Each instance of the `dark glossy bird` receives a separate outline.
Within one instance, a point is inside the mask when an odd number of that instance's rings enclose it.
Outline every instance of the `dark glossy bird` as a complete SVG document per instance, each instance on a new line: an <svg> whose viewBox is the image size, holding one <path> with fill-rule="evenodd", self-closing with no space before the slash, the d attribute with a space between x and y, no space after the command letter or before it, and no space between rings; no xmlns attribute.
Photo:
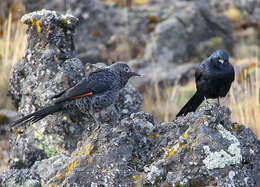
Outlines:
<svg viewBox="0 0 260 187"><path fill-rule="evenodd" d="M184 106L179 112L176 117L183 115L185 115L190 112L194 112L199 106L203 102L204 98L207 99L213 99L217 98L219 104L219 97L225 97L230 89L231 85L235 78L235 74L234 69L232 65L229 61L229 55L227 51L223 50L217 50L209 57L205 60L201 62L200 66L196 69L195 74L195 80L197 91Z"/></svg>
<svg viewBox="0 0 260 187"><path fill-rule="evenodd" d="M141 76L137 73L132 71L130 67L126 64L121 62L117 62L106 68L101 68L91 73L77 84L74 86L54 96L55 100L54 100L53 104L35 112L15 121L11 126L13 127L23 123L30 122L34 123L42 119L48 115L56 112L63 111L71 111L75 113L80 112L84 114L90 114L94 112L97 112L107 107L115 102L119 95L119 91L124 88L130 78L134 76Z"/></svg>

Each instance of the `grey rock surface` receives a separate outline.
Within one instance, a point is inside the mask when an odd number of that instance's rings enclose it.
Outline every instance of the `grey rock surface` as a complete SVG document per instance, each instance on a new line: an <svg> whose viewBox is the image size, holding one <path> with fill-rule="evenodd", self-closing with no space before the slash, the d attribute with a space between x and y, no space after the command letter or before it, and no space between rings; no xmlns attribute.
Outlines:
<svg viewBox="0 0 260 187"><path fill-rule="evenodd" d="M53 11L42 10L25 15L22 19L23 23L28 24L28 46L24 58L15 65L14 70L10 79L10 93L17 107L20 115L27 115L51 103L53 96L74 85L90 72L97 69L89 64L84 65L78 58L75 58L75 51L73 37L75 27L78 19L69 15L59 14ZM63 113L61 112L54 115L51 115L33 125L27 124L25 129L18 130L19 135L12 135L12 142L10 168L26 168L31 166L35 161L54 156L61 153L66 154L70 154L76 147L78 141L82 138L81 134L84 132L90 132L96 125L92 117L81 115L83 114ZM133 87L126 87L120 94L118 102L114 105L100 112L95 114L97 119L104 122L117 124L120 118L128 116L133 112L139 112L142 108L142 98ZM21 135L19 131L24 131Z"/></svg>
<svg viewBox="0 0 260 187"><path fill-rule="evenodd" d="M199 44L206 41L211 39L217 36L219 37L226 49L232 49L232 27L231 23L225 16L209 11L209 7L203 5L199 3L189 2L184 2L182 3L176 3L173 7L173 11L171 15L164 21L158 24L153 34L152 40L147 45L144 58L147 60L153 61L157 63L183 63L183 61L189 61L190 57L198 56L202 51L208 56L205 50L208 46L201 51L197 51ZM220 48L220 46L216 45L215 48ZM200 56L203 58L205 56Z"/></svg>
<svg viewBox="0 0 260 187"><path fill-rule="evenodd" d="M137 88L142 92L147 88L153 88L155 84L158 84L161 89L170 85L174 85L178 83L186 83L194 74L195 67L196 69L198 65L197 63L190 63L178 65L171 63L150 63L149 65L145 66L139 68L139 73L144 76L138 81L133 82L133 85ZM135 67L141 64L137 61L131 61L130 64L131 64Z"/></svg>
<svg viewBox="0 0 260 187"><path fill-rule="evenodd" d="M256 0L247 1L245 0L232 0L233 3L242 11L243 15L253 23L257 24L259 27L260 15L260 1Z"/></svg>
<svg viewBox="0 0 260 187"><path fill-rule="evenodd" d="M210 186L214 185L221 186L256 186L259 184L258 173L259 175L260 142L252 131L244 126L230 120L230 110L225 107L219 107L215 104L207 104L197 112L188 114L186 117L180 117L172 122L158 122L153 119L153 115L143 112L133 113L129 116L121 120L119 124L102 123L101 127L95 129L89 133L82 134L83 139L77 144L77 147L69 157L61 154L54 157L36 162L28 169L10 169L0 174L0 185L11 184L9 183L26 185L30 183L63 186L68 186L72 185L81 186L136 186L140 185L155 186Z"/></svg>
<svg viewBox="0 0 260 187"><path fill-rule="evenodd" d="M142 6L130 7L125 6L121 7L115 3L110 5L98 0L77 0L67 3L67 10L79 18L79 25L76 31L76 40L79 56L86 61L96 62L104 60L109 61L139 59L144 55L146 60L153 58L154 62L169 61L174 63L186 61L190 61L190 57L201 57L196 49L199 44L217 36L219 40L212 46L206 45L200 52L204 49L209 50L206 56L219 47L225 47L231 51L233 46L232 35L232 25L226 17L216 12L217 8L211 9L210 3L202 1L185 1L177 0L149 1ZM65 6L57 6L60 5L65 5L66 1L60 0L56 0L55 3L46 2L38 3L38 8L43 7L63 11ZM28 10L32 11L31 4L24 2ZM146 47L145 51L142 49Z"/></svg>

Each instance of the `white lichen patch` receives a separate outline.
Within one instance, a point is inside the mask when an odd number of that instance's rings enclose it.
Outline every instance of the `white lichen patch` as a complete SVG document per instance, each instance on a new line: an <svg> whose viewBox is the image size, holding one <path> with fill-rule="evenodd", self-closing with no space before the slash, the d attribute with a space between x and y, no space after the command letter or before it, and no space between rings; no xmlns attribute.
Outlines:
<svg viewBox="0 0 260 187"><path fill-rule="evenodd" d="M21 21L24 23L29 20L31 19L29 18L37 19L37 20L41 18L43 16L49 14L53 14L56 18L57 16L57 15L56 11L52 11L44 9L42 9L42 10L29 13L23 16L22 15Z"/></svg>
<svg viewBox="0 0 260 187"><path fill-rule="evenodd" d="M203 161L203 162L208 169L224 168L225 166L237 164L241 163L242 157L241 153L240 144L237 138L228 131L221 125L219 124L217 127L219 133L221 134L223 138L227 139L232 142L230 146L228 148L227 152L223 150L219 151L211 152L209 146L204 146L204 151L207 155L207 156Z"/></svg>
<svg viewBox="0 0 260 187"><path fill-rule="evenodd" d="M64 24L72 24L72 20L78 21L77 20L79 19L70 14L63 14L59 15L56 11L52 11L44 9L42 9L42 10L29 13L23 16L21 19L22 22L25 23L31 20L31 19L35 20L39 20L43 18L45 16L50 15L54 16L55 19L63 21Z"/></svg>
<svg viewBox="0 0 260 187"><path fill-rule="evenodd" d="M148 172L146 176L146 180L152 184L154 184L156 180L156 178L162 174L163 170L158 168L159 167L157 167L153 165L149 167L145 167L145 172Z"/></svg>

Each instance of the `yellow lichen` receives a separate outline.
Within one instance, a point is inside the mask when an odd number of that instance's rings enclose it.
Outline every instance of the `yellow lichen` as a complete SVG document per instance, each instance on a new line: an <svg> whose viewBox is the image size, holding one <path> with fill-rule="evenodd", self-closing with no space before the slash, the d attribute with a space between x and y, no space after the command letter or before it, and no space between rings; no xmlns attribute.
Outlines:
<svg viewBox="0 0 260 187"><path fill-rule="evenodd" d="M61 175L59 171L58 171L56 175L57 178L61 178Z"/></svg>
<svg viewBox="0 0 260 187"><path fill-rule="evenodd" d="M83 154L85 155L89 155L92 150L94 146L90 144L88 144Z"/></svg>
<svg viewBox="0 0 260 187"><path fill-rule="evenodd" d="M234 127L238 127L238 123L234 123L234 125L233 123Z"/></svg>
<svg viewBox="0 0 260 187"><path fill-rule="evenodd" d="M67 22L67 19L63 18L62 20L64 24L67 24L68 20Z"/></svg>
<svg viewBox="0 0 260 187"><path fill-rule="evenodd" d="M68 166L66 168L65 175L68 176L72 169L78 165L78 160L75 161L71 162L70 162Z"/></svg>
<svg viewBox="0 0 260 187"><path fill-rule="evenodd" d="M168 158L175 153L175 148L173 147L167 156L167 158Z"/></svg>
<svg viewBox="0 0 260 187"><path fill-rule="evenodd" d="M35 26L36 25L36 21L32 18L30 18L30 20L33 26Z"/></svg>
<svg viewBox="0 0 260 187"><path fill-rule="evenodd" d="M183 148L186 144L180 144L179 149L179 150Z"/></svg>
<svg viewBox="0 0 260 187"><path fill-rule="evenodd" d="M99 32L98 31L94 31L92 35L93 35L94 39L95 38L99 35Z"/></svg>
<svg viewBox="0 0 260 187"><path fill-rule="evenodd" d="M16 129L12 132L16 135L24 133L23 132L23 131L19 129Z"/></svg>
<svg viewBox="0 0 260 187"><path fill-rule="evenodd" d="M80 157L80 153L78 152L75 153L75 155L74 153L72 158L74 159L78 157L79 155Z"/></svg>
<svg viewBox="0 0 260 187"><path fill-rule="evenodd" d="M37 21L32 18L30 18L30 20L32 24L32 26L37 26L37 30L39 33L41 28L40 25L40 21Z"/></svg>
<svg viewBox="0 0 260 187"><path fill-rule="evenodd" d="M40 25L40 21L37 21L36 24L38 33L39 31L40 33L41 28Z"/></svg>
<svg viewBox="0 0 260 187"><path fill-rule="evenodd" d="M56 56L58 55L54 55L55 62L56 61L58 61L60 59Z"/></svg>
<svg viewBox="0 0 260 187"><path fill-rule="evenodd" d="M183 137L186 138L188 137L188 133L189 129L187 129L184 134Z"/></svg>

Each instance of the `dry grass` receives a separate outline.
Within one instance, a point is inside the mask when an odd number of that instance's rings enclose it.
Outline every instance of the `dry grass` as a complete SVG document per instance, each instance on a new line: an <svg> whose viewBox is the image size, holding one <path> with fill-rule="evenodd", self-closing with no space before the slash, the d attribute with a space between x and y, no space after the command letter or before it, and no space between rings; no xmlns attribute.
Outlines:
<svg viewBox="0 0 260 187"><path fill-rule="evenodd" d="M181 86L176 83L175 86L166 88L162 90L161 90L156 83L153 88L149 88L151 89L145 91L144 96L143 110L146 112L154 114L154 115L157 120L169 122L176 118L175 117L178 111L185 103L195 92L195 87L196 86L191 83L188 84L184 86Z"/></svg>
<svg viewBox="0 0 260 187"><path fill-rule="evenodd" d="M260 64L258 59L252 59L249 61L253 62L254 66L248 69L248 68L241 72L241 74L239 78L234 84L231 89L229 94L230 96L227 105L231 108L232 112L232 119L240 123L245 124L251 128L257 135L259 138L260 136L260 128L259 124L260 120L260 102L259 93L260 89L259 72L259 66Z"/></svg>
<svg viewBox="0 0 260 187"><path fill-rule="evenodd" d="M260 128L259 124L260 118L260 106L259 91L260 87L259 74L259 64L260 66L259 59L255 58L251 59L240 60L241 63L235 63L237 64L241 64L245 62L254 62L253 65L247 66L246 65L244 69L236 79L232 86L228 95L226 98L221 99L221 104L230 107L232 114L232 120L246 125L252 129L256 133L259 138L260 136ZM153 89L147 90L144 94L144 101L143 110L150 113L154 114L156 119L162 121L172 121L177 113L181 108L195 92L195 85L192 80L190 83L184 86L179 86L179 85L161 90L155 85ZM216 102L214 99L208 102Z"/></svg>
<svg viewBox="0 0 260 187"><path fill-rule="evenodd" d="M24 53L26 46L26 40L25 27L20 21L16 22L12 22L12 14L10 13L8 18L3 25L3 33L0 37L0 86L1 90L0 95L0 108L10 108L12 105L9 97L7 97L8 88L8 84L11 71L13 66L17 61L21 59L24 54Z"/></svg>

